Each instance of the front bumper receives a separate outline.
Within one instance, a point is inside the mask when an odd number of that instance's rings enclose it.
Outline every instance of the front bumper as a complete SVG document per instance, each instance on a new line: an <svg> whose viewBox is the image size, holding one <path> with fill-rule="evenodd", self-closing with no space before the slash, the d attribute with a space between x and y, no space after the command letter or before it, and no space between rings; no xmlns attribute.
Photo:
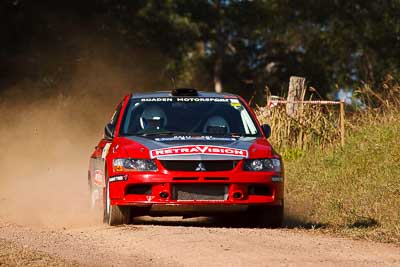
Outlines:
<svg viewBox="0 0 400 267"><path fill-rule="evenodd" d="M229 205L238 206L259 205L261 204L279 206L283 205L284 190L283 173L267 172L232 171L224 172L177 172L165 171L154 173L126 173L127 179L123 181L110 182L109 187L110 193L111 205L128 205L148 207L155 205L159 207L163 205L170 207L175 206L185 207L192 206L221 206ZM211 199L177 199L174 189L179 185L188 185L193 188L214 184L226 186L226 196L222 199L215 200Z"/></svg>

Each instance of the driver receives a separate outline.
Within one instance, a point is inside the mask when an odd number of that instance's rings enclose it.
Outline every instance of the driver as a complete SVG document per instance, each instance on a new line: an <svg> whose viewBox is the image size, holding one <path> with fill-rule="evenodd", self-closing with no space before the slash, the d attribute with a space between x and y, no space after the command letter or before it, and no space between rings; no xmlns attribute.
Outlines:
<svg viewBox="0 0 400 267"><path fill-rule="evenodd" d="M152 105L145 107L140 117L140 125L143 130L159 130L165 127L167 123L167 118L165 113L159 106L155 105Z"/></svg>
<svg viewBox="0 0 400 267"><path fill-rule="evenodd" d="M203 132L205 133L214 134L225 134L230 133L230 128L228 123L223 117L219 116L213 116L209 118L208 119L203 128Z"/></svg>

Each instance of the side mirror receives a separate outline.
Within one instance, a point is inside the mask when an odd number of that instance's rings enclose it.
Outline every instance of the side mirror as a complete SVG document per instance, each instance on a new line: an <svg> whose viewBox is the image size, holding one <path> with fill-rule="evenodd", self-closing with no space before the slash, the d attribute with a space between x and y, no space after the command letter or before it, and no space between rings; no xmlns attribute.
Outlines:
<svg viewBox="0 0 400 267"><path fill-rule="evenodd" d="M266 124L263 124L262 127L264 133L267 139L268 138L271 136L271 129L270 125Z"/></svg>
<svg viewBox="0 0 400 267"><path fill-rule="evenodd" d="M107 139L113 139L115 127L110 123L109 123L105 126L104 133L104 137Z"/></svg>

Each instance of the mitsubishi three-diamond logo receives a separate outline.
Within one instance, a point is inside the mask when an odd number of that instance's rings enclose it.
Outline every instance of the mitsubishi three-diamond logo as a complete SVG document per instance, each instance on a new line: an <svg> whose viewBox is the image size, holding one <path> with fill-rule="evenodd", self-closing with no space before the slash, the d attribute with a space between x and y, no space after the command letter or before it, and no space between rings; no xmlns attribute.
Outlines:
<svg viewBox="0 0 400 267"><path fill-rule="evenodd" d="M206 169L203 162L200 162L195 170L196 171L206 171Z"/></svg>

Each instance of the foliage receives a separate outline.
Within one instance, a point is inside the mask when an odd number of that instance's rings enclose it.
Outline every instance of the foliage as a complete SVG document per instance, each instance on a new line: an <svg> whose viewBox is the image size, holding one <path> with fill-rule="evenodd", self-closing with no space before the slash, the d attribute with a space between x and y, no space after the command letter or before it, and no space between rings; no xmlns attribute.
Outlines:
<svg viewBox="0 0 400 267"><path fill-rule="evenodd" d="M269 119L278 133L271 141L281 145L280 151L285 160L286 180L287 225L294 227L317 228L321 231L359 238L363 238L386 242L400 243L400 174L400 146L398 140L398 134L400 130L400 89L399 82L391 76L387 76L378 93L367 84L362 85L357 91L357 97L361 98L366 105L363 109L355 110L347 116L347 125L346 144L342 147L330 143L326 139L323 144L318 143L322 140L310 133L306 133L307 137L300 135L299 128L292 125L290 120L284 117L285 109L278 113L270 113L268 118L260 112L264 109L257 110L261 120ZM330 112L323 112L318 108L306 117L314 123L307 127L314 129L318 124L318 131L335 136L328 126L326 131L322 122L329 120ZM290 138L289 142L279 138L283 132L283 138ZM306 139L307 146L303 147Z"/></svg>
<svg viewBox="0 0 400 267"><path fill-rule="evenodd" d="M272 129L271 141L279 150L284 151L306 150L308 148L319 147L323 148L329 146L335 146L340 143L339 111L337 107L322 105L303 105L300 112L296 118L290 117L286 115L286 105L279 105L273 108L263 107L258 107L256 113L261 123L269 123Z"/></svg>
<svg viewBox="0 0 400 267"><path fill-rule="evenodd" d="M285 104L272 107L267 106L263 107L257 107L255 111L260 122L270 124L272 130L271 141L278 150L282 151L284 157L291 159L299 157L303 154L298 151L304 151L309 149L324 148L337 146L340 142L340 119L338 106L315 104L305 104L300 107L300 111L296 118L287 116ZM375 122L384 122L391 119L396 116L400 105L400 82L390 75L387 75L382 83L374 91L370 84L364 83L355 90L354 98L362 102L361 108L356 105L347 107L345 118L345 131L353 131L364 125L368 125Z"/></svg>
<svg viewBox="0 0 400 267"><path fill-rule="evenodd" d="M312 86L321 89L322 96L335 89L337 83L342 87L358 85L363 81L376 87L383 75L390 72L396 79L399 75L400 27L400 18L397 14L400 4L399 0L377 1L316 1L288 1L266 0L251 1L201 0L162 0L137 1L119 0L55 1L4 0L0 4L2 43L0 50L0 71L4 74L2 82L28 76L33 79L39 79L47 75L68 79L74 72L83 53L89 60L95 54L113 59L111 63L127 70L139 64L164 87L169 87L172 78L180 85L193 86L211 91L216 77L220 78L226 91L236 92L248 98L254 96L255 104L263 104L264 89L267 85L275 95L285 89L290 75L306 76Z"/></svg>

